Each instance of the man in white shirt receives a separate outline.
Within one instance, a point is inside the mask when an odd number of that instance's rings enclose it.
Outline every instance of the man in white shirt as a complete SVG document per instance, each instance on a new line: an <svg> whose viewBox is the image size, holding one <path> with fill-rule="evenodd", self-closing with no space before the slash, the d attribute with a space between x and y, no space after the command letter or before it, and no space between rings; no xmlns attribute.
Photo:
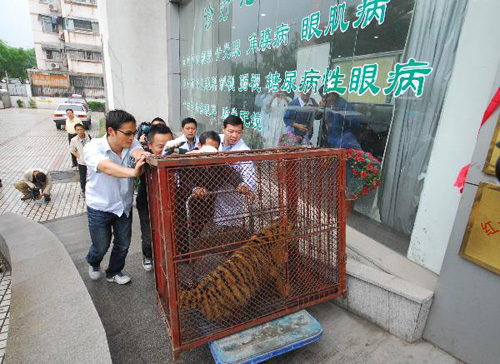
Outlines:
<svg viewBox="0 0 500 364"><path fill-rule="evenodd" d="M70 144L70 150L71 154L77 158L79 172L80 178L80 182L83 195L85 195L85 191L87 174L87 167L84 160L83 151L84 146L90 142L92 138L86 134L83 124L78 123L74 127L77 135L71 139Z"/></svg>
<svg viewBox="0 0 500 364"><path fill-rule="evenodd" d="M111 243L111 236L114 235L113 246L106 274L108 282L115 282L119 284L125 284L130 282L132 278L122 273L131 240L132 206L134 187L134 179L140 175L147 155L135 138L136 131L136 122L135 117L123 110L112 110L106 116L106 128L107 134L101 138L95 138L84 147L84 157L88 170L88 181L86 187L86 197L89 229L92 243L86 258L89 265L89 275L92 280L97 280L101 277L100 264L108 250ZM136 164L134 168L132 157Z"/></svg>
<svg viewBox="0 0 500 364"><path fill-rule="evenodd" d="M65 127L68 137L68 142L71 143L71 139L75 137L76 135L75 125L78 124L83 124L81 120L78 118L74 116L74 112L72 109L68 109L67 108L66 113L68 117L66 120ZM78 165L76 157L72 154L71 153L72 163L72 167L77 167Z"/></svg>
<svg viewBox="0 0 500 364"><path fill-rule="evenodd" d="M243 207L241 199L238 194L232 193L218 194L215 203L214 220L218 225L225 226L236 226L242 223L241 219L235 219L233 215L238 215L243 213ZM220 134L221 142L219 146L219 151L222 152L251 150L242 138L243 122L241 118L237 116L231 115L224 120L222 130L224 134ZM253 198L252 190L254 189L256 176L253 163L249 162L244 162L233 166L240 174L243 181L236 188L237 193L247 196L251 201ZM229 185L225 185L218 190L230 190L235 188Z"/></svg>

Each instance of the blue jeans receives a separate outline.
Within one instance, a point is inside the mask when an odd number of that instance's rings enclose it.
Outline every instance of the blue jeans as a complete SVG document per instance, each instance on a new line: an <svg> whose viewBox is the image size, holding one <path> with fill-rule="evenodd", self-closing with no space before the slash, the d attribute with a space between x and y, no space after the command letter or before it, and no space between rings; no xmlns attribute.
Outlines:
<svg viewBox="0 0 500 364"><path fill-rule="evenodd" d="M87 207L89 229L92 243L86 258L88 263L92 266L98 268L110 246L112 234L114 235L114 240L108 267L106 270L106 276L109 278L121 272L124 267L129 248L131 241L132 217L132 210L128 217L124 214L119 217L113 213L100 211Z"/></svg>

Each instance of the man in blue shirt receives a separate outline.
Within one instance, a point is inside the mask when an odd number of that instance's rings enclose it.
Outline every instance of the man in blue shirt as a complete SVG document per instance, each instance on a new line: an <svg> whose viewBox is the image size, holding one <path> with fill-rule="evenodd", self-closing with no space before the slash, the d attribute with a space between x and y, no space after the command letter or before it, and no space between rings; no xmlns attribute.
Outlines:
<svg viewBox="0 0 500 364"><path fill-rule="evenodd" d="M152 259L151 230L149 209L148 200L146 175L142 174L140 177L140 181L137 189L136 204L140 221L143 259L142 261L143 267L146 271L151 271L153 267ZM149 150L156 156L161 156L166 143L173 139L173 134L170 128L163 124L159 124L151 127L147 137L147 142Z"/></svg>
<svg viewBox="0 0 500 364"><path fill-rule="evenodd" d="M353 110L351 104L334 92L324 95L323 95L320 106L324 112L324 122L326 127L327 141L329 147L334 148L338 148L362 150L357 136L359 135L361 129L360 120L361 115Z"/></svg>
<svg viewBox="0 0 500 364"><path fill-rule="evenodd" d="M316 101L311 97L312 89L307 93L300 92L300 96L291 101L283 116L286 127L288 132L292 132L296 136L301 138L300 144L305 145L309 145L311 139L313 134L313 124L316 117L316 113L318 105Z"/></svg>
<svg viewBox="0 0 500 364"><path fill-rule="evenodd" d="M147 155L135 137L136 131L136 122L135 117L123 110L112 110L106 116L106 128L107 134L101 138L95 138L84 147L84 158L88 168L88 180L86 188L86 197L89 228L92 244L87 255L87 261L89 265L89 275L92 280L97 280L101 277L100 264L111 245L111 236L115 235L108 267L106 273L108 282L114 282L120 284L125 284L131 281L130 277L122 273L131 240L132 210L131 212L134 189L134 179L140 175ZM132 159L136 160L135 168Z"/></svg>

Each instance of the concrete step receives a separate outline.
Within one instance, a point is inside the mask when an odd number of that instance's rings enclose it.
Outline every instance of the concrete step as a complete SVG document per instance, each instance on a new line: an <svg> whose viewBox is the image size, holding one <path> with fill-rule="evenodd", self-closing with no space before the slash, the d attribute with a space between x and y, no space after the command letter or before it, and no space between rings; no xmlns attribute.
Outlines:
<svg viewBox="0 0 500 364"><path fill-rule="evenodd" d="M347 232L347 248L348 252L347 271L347 299L337 299L336 303L351 312L381 327L391 333L411 343L421 339L432 302L437 276L366 236L348 227Z"/></svg>
<svg viewBox="0 0 500 364"><path fill-rule="evenodd" d="M94 362L112 363L106 335L100 318L89 294L76 268L63 245L55 235L42 225L20 215L5 213L0 216L0 250L9 262L12 271L10 321L5 361L9 363L85 363L94 358Z"/></svg>

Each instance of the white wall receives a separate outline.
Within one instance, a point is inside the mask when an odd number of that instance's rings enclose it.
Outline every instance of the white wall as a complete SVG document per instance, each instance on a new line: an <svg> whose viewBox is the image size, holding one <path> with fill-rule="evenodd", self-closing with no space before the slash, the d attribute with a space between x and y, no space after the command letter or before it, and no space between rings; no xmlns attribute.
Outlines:
<svg viewBox="0 0 500 364"><path fill-rule="evenodd" d="M500 14L500 1L484 0L476 0L469 3L457 51L456 60L435 138L434 145L415 223L408 253L408 258L437 273L440 271L461 197L458 189L452 186L461 168L470 162L476 142L477 132L485 109L489 103L491 90L494 86L494 77L500 61L500 50L498 14Z"/></svg>
<svg viewBox="0 0 500 364"><path fill-rule="evenodd" d="M101 46L100 40L101 38L100 34L85 31L73 30L72 31L64 30L65 39L67 43L71 43L89 45L99 47Z"/></svg>
<svg viewBox="0 0 500 364"><path fill-rule="evenodd" d="M103 72L102 62L98 61L68 59L68 69L72 72L76 73L97 74L102 74Z"/></svg>
<svg viewBox="0 0 500 364"><path fill-rule="evenodd" d="M117 108L126 110L134 115L138 121L151 120L157 116L167 119L168 112L167 59L167 39L166 0L151 0L147 2L147 6L142 2L130 0L98 0L100 30L102 34L108 105L110 109Z"/></svg>
<svg viewBox="0 0 500 364"><path fill-rule="evenodd" d="M62 9L61 9L63 17L70 17L74 16L80 18L96 20L98 19L98 11L97 6L88 4L90 5L75 3L67 3L63 0L61 6L62 4Z"/></svg>
<svg viewBox="0 0 500 364"><path fill-rule="evenodd" d="M55 1L54 4L60 10L56 12L51 12L48 4L44 4L39 2L39 0L29 0L29 7L30 13L42 14L56 16L61 16L61 5L60 1Z"/></svg>

